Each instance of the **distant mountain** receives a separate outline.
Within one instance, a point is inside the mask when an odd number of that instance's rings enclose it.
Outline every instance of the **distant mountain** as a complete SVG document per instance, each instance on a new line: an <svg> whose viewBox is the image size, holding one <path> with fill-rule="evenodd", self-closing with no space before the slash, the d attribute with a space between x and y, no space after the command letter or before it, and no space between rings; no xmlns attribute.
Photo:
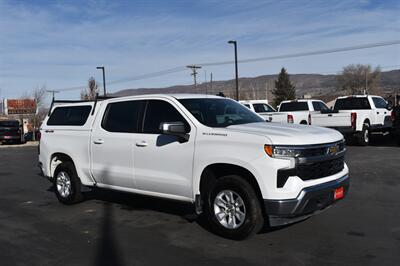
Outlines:
<svg viewBox="0 0 400 266"><path fill-rule="evenodd" d="M298 97L302 97L306 95L328 101L339 95L336 75L306 74L294 74L289 76L296 89L296 93ZM162 88L147 88L129 89L118 91L113 95L121 96L162 93L202 93L215 94L222 91L227 97L234 97L235 93L235 80L227 80L225 81L214 81L211 88L210 83L205 83L199 84L195 87L192 85L179 85ZM241 99L265 99L272 100L273 96L271 92L274 87L274 80L277 79L277 75L263 75L258 77L248 78L239 78L240 96ZM384 94L391 94L395 92L400 93L400 70L381 72L381 80L380 85Z"/></svg>

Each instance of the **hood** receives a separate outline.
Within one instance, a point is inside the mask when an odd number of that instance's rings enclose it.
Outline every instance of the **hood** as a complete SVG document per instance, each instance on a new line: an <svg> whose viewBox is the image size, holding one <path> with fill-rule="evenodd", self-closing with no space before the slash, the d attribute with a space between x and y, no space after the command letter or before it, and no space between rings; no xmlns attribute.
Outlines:
<svg viewBox="0 0 400 266"><path fill-rule="evenodd" d="M233 125L226 128L227 131L243 132L244 133L260 135L264 136L271 140L272 144L277 145L306 145L330 143L343 139L343 135L336 130L320 127L306 125L290 124L267 122L261 122L257 123L253 123L238 125Z"/></svg>

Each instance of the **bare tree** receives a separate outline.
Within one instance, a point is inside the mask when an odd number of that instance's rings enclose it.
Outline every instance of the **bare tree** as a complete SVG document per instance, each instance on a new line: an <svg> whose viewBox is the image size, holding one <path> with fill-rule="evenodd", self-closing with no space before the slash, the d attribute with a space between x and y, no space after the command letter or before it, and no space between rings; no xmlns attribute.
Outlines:
<svg viewBox="0 0 400 266"><path fill-rule="evenodd" d="M380 83L380 75L381 71L379 66L372 70L371 65L366 65L358 64L356 65L352 64L343 68L342 73L338 75L337 79L339 84L339 89L346 93L354 94L371 93L375 93L379 94L380 90L379 81Z"/></svg>
<svg viewBox="0 0 400 266"><path fill-rule="evenodd" d="M93 77L90 77L88 81L88 88L85 90L81 92L81 99L84 100L94 100L98 91L98 85L96 81Z"/></svg>

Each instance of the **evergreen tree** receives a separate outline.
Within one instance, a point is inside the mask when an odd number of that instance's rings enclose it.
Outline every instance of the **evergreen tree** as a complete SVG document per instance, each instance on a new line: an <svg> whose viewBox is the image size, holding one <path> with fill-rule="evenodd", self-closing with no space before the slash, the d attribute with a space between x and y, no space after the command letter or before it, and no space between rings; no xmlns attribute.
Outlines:
<svg viewBox="0 0 400 266"><path fill-rule="evenodd" d="M272 92L274 96L274 100L275 106L279 105L281 101L287 100L291 100L295 99L295 88L290 81L290 77L285 68L282 68L277 80L275 80L275 88Z"/></svg>

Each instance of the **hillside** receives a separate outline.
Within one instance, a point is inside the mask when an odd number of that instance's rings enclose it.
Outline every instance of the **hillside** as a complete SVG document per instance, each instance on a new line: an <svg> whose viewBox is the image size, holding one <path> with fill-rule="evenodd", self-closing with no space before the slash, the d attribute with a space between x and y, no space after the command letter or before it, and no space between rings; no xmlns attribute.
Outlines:
<svg viewBox="0 0 400 266"><path fill-rule="evenodd" d="M338 84L336 79L336 75L306 74L295 74L290 76L292 82L296 87L296 93L299 98L304 95L308 95L328 101L338 96ZM180 85L162 88L147 88L129 89L118 91L114 95L122 96L146 94L159 93L203 93L214 94L222 92L229 97L234 97L234 92L235 84L234 80L227 80L225 81L214 81L211 90L210 83L199 84L195 87L192 85L178 86ZM278 75L263 75L258 77L248 78L239 78L240 96L241 99L267 99L272 100L272 95L271 91L274 86L274 81ZM390 94L394 92L400 93L400 70L381 72L381 80L380 85L384 94Z"/></svg>

